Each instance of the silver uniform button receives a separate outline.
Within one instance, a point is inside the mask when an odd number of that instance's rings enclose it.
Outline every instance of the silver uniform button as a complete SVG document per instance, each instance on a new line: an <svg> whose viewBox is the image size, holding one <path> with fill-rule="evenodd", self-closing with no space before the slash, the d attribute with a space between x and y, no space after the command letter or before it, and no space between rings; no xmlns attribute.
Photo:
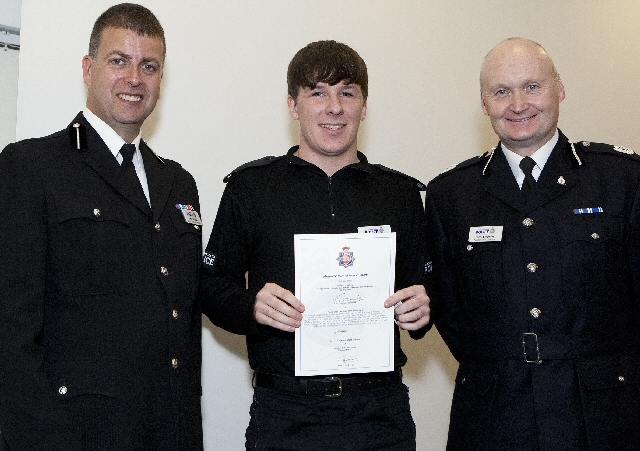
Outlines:
<svg viewBox="0 0 640 451"><path fill-rule="evenodd" d="M566 183L566 181L563 176L560 176L557 181L558 184L561 185L565 185Z"/></svg>
<svg viewBox="0 0 640 451"><path fill-rule="evenodd" d="M165 277L167 277L169 274L169 272L167 268L163 266L160 269L161 274Z"/></svg>
<svg viewBox="0 0 640 451"><path fill-rule="evenodd" d="M619 376L618 380L623 383L625 382L625 377L623 376Z"/></svg>
<svg viewBox="0 0 640 451"><path fill-rule="evenodd" d="M94 216L99 217L101 214L100 210L97 208L96 207L93 211Z"/></svg>
<svg viewBox="0 0 640 451"><path fill-rule="evenodd" d="M472 251L474 249L473 245L469 244L469 246L468 244L466 248L467 250L468 251Z"/></svg>
<svg viewBox="0 0 640 451"><path fill-rule="evenodd" d="M179 315L179 314L178 310L174 309L172 312L172 315L174 319L178 319Z"/></svg>
<svg viewBox="0 0 640 451"><path fill-rule="evenodd" d="M60 395L64 395L67 394L68 390L68 388L67 387L63 385L64 386L59 387L58 392Z"/></svg>
<svg viewBox="0 0 640 451"><path fill-rule="evenodd" d="M527 228L530 228L534 226L535 222L533 219L529 218L525 218L522 222L522 225Z"/></svg>
<svg viewBox="0 0 640 451"><path fill-rule="evenodd" d="M535 263L528 263L526 267L528 272L533 273L535 273L538 269L538 265Z"/></svg>
<svg viewBox="0 0 640 451"><path fill-rule="evenodd" d="M594 240L598 240L600 237L600 235L599 234L594 232L594 233L591 234L591 236Z"/></svg>
<svg viewBox="0 0 640 451"><path fill-rule="evenodd" d="M178 369L178 360L177 358L173 358L171 361L172 368L176 369L177 367Z"/></svg>
<svg viewBox="0 0 640 451"><path fill-rule="evenodd" d="M154 227L154 228L156 232L160 232L161 228L161 227L160 223L156 223Z"/></svg>
<svg viewBox="0 0 640 451"><path fill-rule="evenodd" d="M530 310L530 313L533 318L539 318L540 314L542 313L540 309L536 308L534 308Z"/></svg>

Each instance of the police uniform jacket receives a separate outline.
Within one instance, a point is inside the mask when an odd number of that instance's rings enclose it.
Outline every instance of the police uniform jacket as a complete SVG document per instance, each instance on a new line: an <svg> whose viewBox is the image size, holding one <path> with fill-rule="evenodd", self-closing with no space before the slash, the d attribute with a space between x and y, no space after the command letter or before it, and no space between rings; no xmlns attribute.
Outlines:
<svg viewBox="0 0 640 451"><path fill-rule="evenodd" d="M426 203L428 253L433 260L434 285L432 289L436 326L459 364L451 413L448 450L516 449L521 450L640 450L640 158L626 149L597 143L570 143L562 133L526 203L501 148L463 163L429 182Z"/></svg>
<svg viewBox="0 0 640 451"><path fill-rule="evenodd" d="M150 194L151 210L140 188L137 198L126 185L120 166L94 129L80 113L67 129L44 138L27 140L7 146L0 157L0 448L23 451L64 450L202 450L202 438L200 404L201 316L196 296L201 253L201 229L186 222L176 205L189 205L199 211L198 194L193 177L176 163L156 157L144 142L140 143Z"/></svg>
<svg viewBox="0 0 640 451"><path fill-rule="evenodd" d="M424 283L424 211L420 193L421 183L403 174L369 163L363 153L358 153L359 163L347 166L329 177L320 168L295 156L298 146L294 146L283 157L267 157L239 168L225 179L227 183L205 253L201 283L201 299L203 311L214 324L234 333L246 335L250 367L266 373L294 375L294 335L261 325L255 321L253 309L257 292L269 281L295 293L294 234L320 234L357 233L360 226L390 225L396 236L396 289ZM398 369L407 362L400 346L399 330L395 329L395 365ZM244 279L248 271L248 290ZM423 330L414 336L425 334Z"/></svg>

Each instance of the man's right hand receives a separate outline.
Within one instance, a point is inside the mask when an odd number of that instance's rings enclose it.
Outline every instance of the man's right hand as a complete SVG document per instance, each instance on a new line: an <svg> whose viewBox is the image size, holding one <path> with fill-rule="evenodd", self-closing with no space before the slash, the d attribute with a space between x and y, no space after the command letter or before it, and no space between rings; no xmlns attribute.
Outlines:
<svg viewBox="0 0 640 451"><path fill-rule="evenodd" d="M268 283L256 294L256 301L254 307L254 314L256 321L260 324L267 325L288 332L292 332L301 325L302 315L305 309L304 305L289 291L274 283Z"/></svg>

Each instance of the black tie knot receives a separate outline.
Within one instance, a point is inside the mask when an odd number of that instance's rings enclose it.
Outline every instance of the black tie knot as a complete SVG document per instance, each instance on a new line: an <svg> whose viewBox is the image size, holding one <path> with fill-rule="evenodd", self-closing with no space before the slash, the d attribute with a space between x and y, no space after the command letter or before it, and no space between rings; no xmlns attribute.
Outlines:
<svg viewBox="0 0 640 451"><path fill-rule="evenodd" d="M136 148L135 144L124 144L120 150L120 153L123 159L121 166L124 168L131 164L132 162L133 154L135 153L136 149Z"/></svg>
<svg viewBox="0 0 640 451"><path fill-rule="evenodd" d="M525 175L525 177L530 176L532 176L532 171L536 163L532 158L527 156L520 161L519 166L523 171Z"/></svg>

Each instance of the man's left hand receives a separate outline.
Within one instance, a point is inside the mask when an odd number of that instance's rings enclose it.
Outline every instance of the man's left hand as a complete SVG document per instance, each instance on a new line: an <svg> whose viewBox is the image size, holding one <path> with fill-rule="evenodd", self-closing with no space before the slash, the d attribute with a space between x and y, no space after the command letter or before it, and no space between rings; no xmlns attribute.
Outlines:
<svg viewBox="0 0 640 451"><path fill-rule="evenodd" d="M420 329L428 324L430 319L430 299L423 285L413 285L396 292L384 302L385 308L391 308L395 306L395 312L396 324L401 328L407 330L416 330Z"/></svg>

